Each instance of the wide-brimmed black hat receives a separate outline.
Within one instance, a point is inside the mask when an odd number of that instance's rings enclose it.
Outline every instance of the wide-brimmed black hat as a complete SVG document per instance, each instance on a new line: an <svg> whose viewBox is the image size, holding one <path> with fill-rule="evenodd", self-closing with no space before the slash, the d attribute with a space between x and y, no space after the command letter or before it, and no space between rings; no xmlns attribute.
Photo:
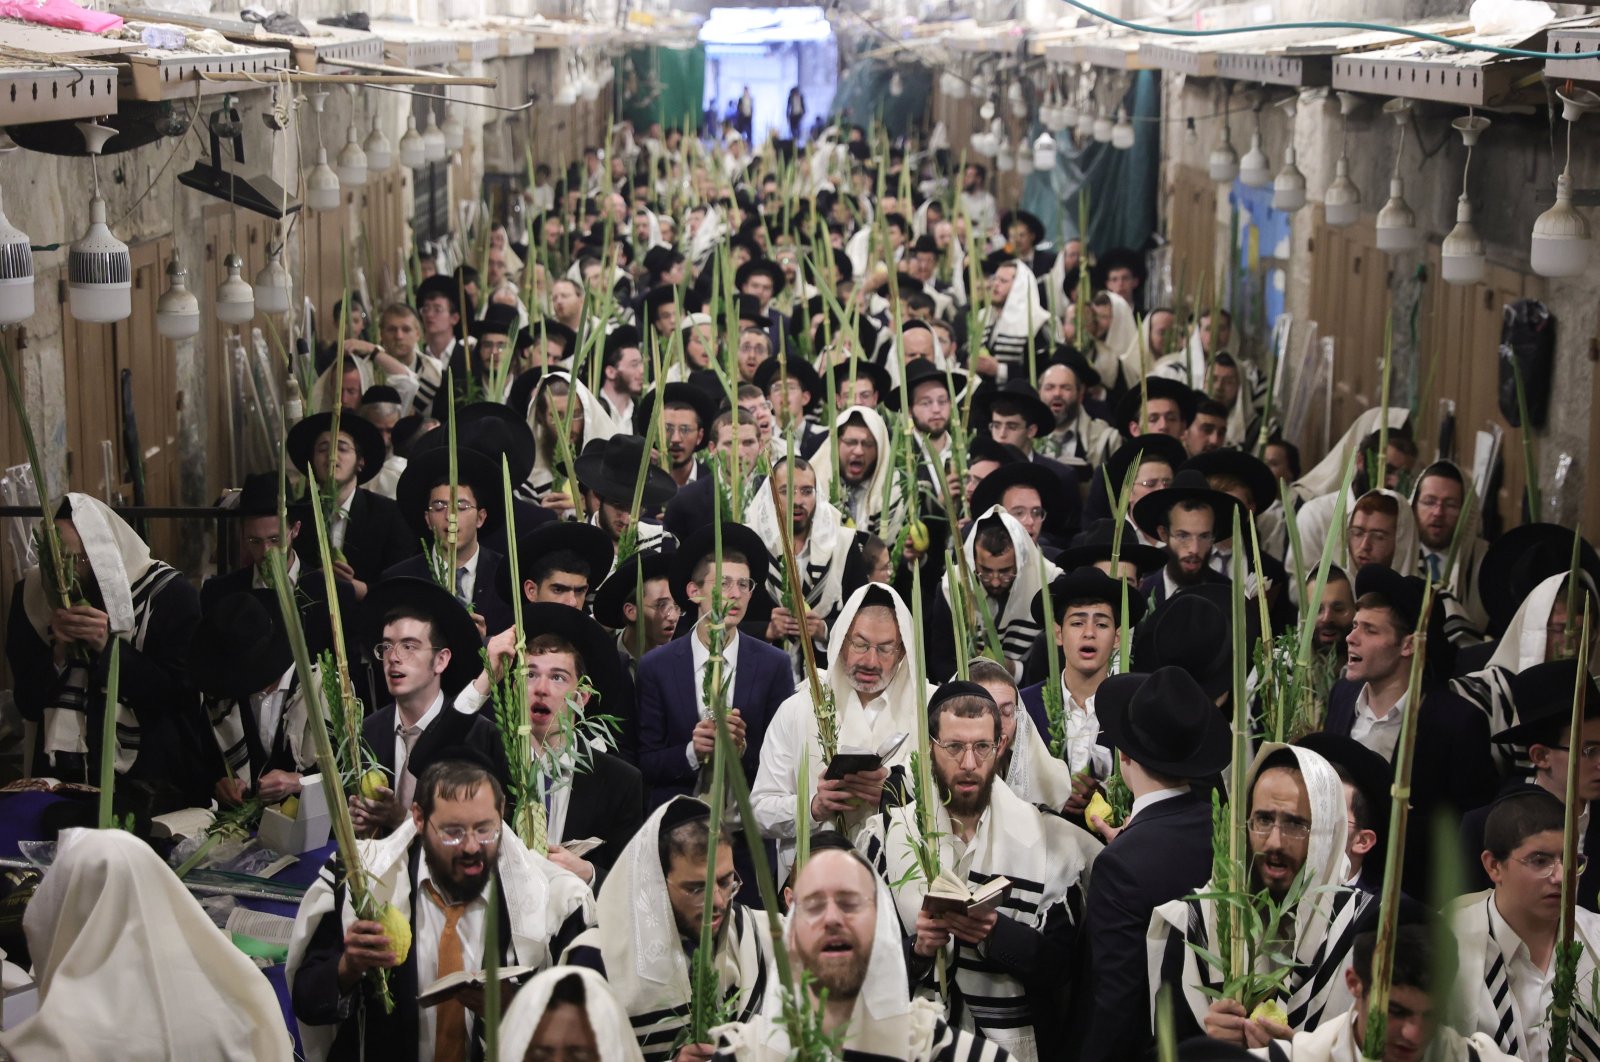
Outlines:
<svg viewBox="0 0 1600 1062"><path fill-rule="evenodd" d="M385 618L396 607L405 607L424 612L431 620L435 648L449 648L452 656L441 678L441 684L448 700L474 679L483 669L480 652L482 644L477 628L465 606L443 587L429 579L406 577L392 577L372 584L363 602L368 644L375 645L382 641Z"/></svg>
<svg viewBox="0 0 1600 1062"><path fill-rule="evenodd" d="M1211 508L1214 518L1215 541L1224 541L1232 537L1233 513L1238 512L1242 528L1251 520L1251 515L1238 500L1231 495L1211 489L1204 474L1194 469L1184 469L1177 472L1170 487L1151 492L1134 504L1132 513L1135 523L1148 535L1155 535L1157 527L1167 525L1171 508L1180 503L1204 504Z"/></svg>
<svg viewBox="0 0 1600 1062"><path fill-rule="evenodd" d="M669 579L673 556L654 549L637 552L617 566L595 593L592 606L594 618L604 626L616 630L628 625L623 609L640 585L655 579Z"/></svg>
<svg viewBox="0 0 1600 1062"><path fill-rule="evenodd" d="M490 303L486 309L483 317L473 322L470 332L474 338L479 339L486 335L504 335L509 339L518 335L520 320L516 307L498 303Z"/></svg>
<svg viewBox="0 0 1600 1062"><path fill-rule="evenodd" d="M934 381L944 385L951 395L952 402L957 402L966 391L970 378L966 371L958 368L942 369L929 360L919 358L909 361L906 367L902 390L908 404L913 401L916 388L926 382Z"/></svg>
<svg viewBox="0 0 1600 1062"><path fill-rule="evenodd" d="M243 698L258 693L278 680L294 660L275 592L268 590L249 590L225 596L208 609L194 629L189 646L189 673L196 687L209 698Z"/></svg>
<svg viewBox="0 0 1600 1062"><path fill-rule="evenodd" d="M1037 390L1022 379L1010 379L1003 385L983 384L974 392L969 417L969 424L986 429L991 417L992 406L998 402L1007 401L1021 406L1026 419L1037 428L1037 437L1043 437L1055 429L1055 418L1048 405L1039 396Z"/></svg>
<svg viewBox="0 0 1600 1062"><path fill-rule="evenodd" d="M423 280L415 290L415 306L420 308L427 299L434 297L443 297L450 302L455 312L465 320L471 313L471 298L466 296L467 308L463 310L464 285L451 275L436 274Z"/></svg>
<svg viewBox="0 0 1600 1062"><path fill-rule="evenodd" d="M1502 635L1522 603L1543 580L1570 570L1574 531L1554 524L1535 523L1521 525L1502 534L1485 551L1479 570L1479 590L1489 621L1489 632L1496 637ZM1600 556L1588 541L1580 543L1579 565L1595 587L1600 588Z"/></svg>
<svg viewBox="0 0 1600 1062"><path fill-rule="evenodd" d="M1129 467L1149 461L1164 461L1175 472L1187 461L1187 452L1181 441L1165 434L1148 434L1135 437L1122 444L1106 461L1101 471L1102 487L1111 501L1115 502L1117 493L1123 490Z"/></svg>
<svg viewBox="0 0 1600 1062"><path fill-rule="evenodd" d="M768 318L762 307L761 301L753 296L741 294L735 297L737 319L741 321L749 320L764 325Z"/></svg>
<svg viewBox="0 0 1600 1062"><path fill-rule="evenodd" d="M1096 693L1096 712L1106 744L1152 772L1176 778L1205 778L1222 770L1232 757L1230 725L1210 696L1186 669L1167 665L1147 674L1133 673L1112 676L1102 682Z"/></svg>
<svg viewBox="0 0 1600 1062"><path fill-rule="evenodd" d="M803 391L811 396L805 407L805 412L812 412L824 400L824 386L822 378L805 358L794 355L788 355L781 358L773 357L764 362L757 368L752 382L764 392L768 392L780 376L780 369L784 376L797 382Z"/></svg>
<svg viewBox="0 0 1600 1062"><path fill-rule="evenodd" d="M1148 270L1144 256L1137 251L1126 247L1113 247L1098 256L1095 265L1095 274L1098 279L1097 286L1103 287L1105 279L1112 270L1122 268L1130 270L1141 282L1147 278Z"/></svg>
<svg viewBox="0 0 1600 1062"><path fill-rule="evenodd" d="M1390 609L1395 613L1402 636L1415 630L1421 615L1426 585L1420 577L1403 575L1387 565L1369 563L1355 573L1353 588L1357 600L1370 593L1381 595L1387 602Z"/></svg>
<svg viewBox="0 0 1600 1062"><path fill-rule="evenodd" d="M356 478L358 483L368 482L381 471L387 456L387 450L380 432L373 424L352 412L346 411L339 418L339 433L350 436L356 446L360 462ZM307 416L291 428L285 443L287 455L294 466L308 476L311 458L318 438L331 430L333 413L323 412Z"/></svg>
<svg viewBox="0 0 1600 1062"><path fill-rule="evenodd" d="M1061 478L1044 465L1027 461L1021 461L1003 465L978 482L971 499L971 509L974 514L980 516L996 504L1000 504L1006 491L1015 486L1031 487L1039 494L1045 515L1042 527L1045 532L1056 533L1068 529L1075 521L1079 508L1076 497L1069 497Z"/></svg>
<svg viewBox="0 0 1600 1062"><path fill-rule="evenodd" d="M826 368L825 386L837 396L839 388L846 380L865 378L872 380L881 407L898 409L898 394L886 369L862 358L850 358Z"/></svg>
<svg viewBox="0 0 1600 1062"><path fill-rule="evenodd" d="M1042 243L1046 236L1046 229L1040 218L1030 212L1022 210L1015 210L1004 213L999 220L999 231L1009 239L1009 232L1013 222L1022 222L1032 234L1035 245Z"/></svg>
<svg viewBox="0 0 1600 1062"><path fill-rule="evenodd" d="M1122 618L1123 587L1127 586L1128 622L1130 627L1137 625L1143 618L1147 610L1147 599L1136 587L1090 566L1085 566L1059 576L1051 582L1049 588L1056 622L1060 621L1070 601L1103 601L1109 604L1120 626ZM1035 594L1031 609L1035 624L1043 628L1045 624L1044 595L1042 590Z"/></svg>
<svg viewBox="0 0 1600 1062"><path fill-rule="evenodd" d="M590 585L597 585L609 572L614 560L615 548L606 532L593 524L562 521L551 521L520 534L516 546L519 572L524 580L531 578L530 573L536 561L543 556L560 551L570 551L584 561L589 568ZM501 565L499 578L496 582L496 590L504 601L514 604L523 600L522 588L511 586L509 562Z"/></svg>
<svg viewBox="0 0 1600 1062"><path fill-rule="evenodd" d="M596 493L604 502L632 510L641 462L645 462L645 485L639 502L642 513L658 513L677 492L677 484L668 473L646 457L647 445L642 437L635 435L618 435L606 440L591 440L574 462L576 476L581 486Z"/></svg>
<svg viewBox="0 0 1600 1062"><path fill-rule="evenodd" d="M1145 376L1148 400L1166 399L1176 402L1179 407L1182 422L1186 426L1194 420L1201 396L1182 382L1161 376ZM1141 388L1135 385L1122 395L1113 410L1113 424L1124 437L1131 438L1128 429L1129 424L1138 419L1141 405Z"/></svg>
<svg viewBox="0 0 1600 1062"><path fill-rule="evenodd" d="M1509 685L1518 723L1493 735L1493 742L1523 746L1555 740L1561 726L1570 723L1575 686L1579 675L1576 658L1566 658L1529 667L1511 677ZM1600 718L1600 690L1592 675L1585 677L1588 686L1585 696L1584 719Z"/></svg>
<svg viewBox="0 0 1600 1062"><path fill-rule="evenodd" d="M1228 613L1205 595L1183 591L1161 603L1143 622L1137 635L1134 656L1141 666L1156 668L1175 666L1187 671L1212 700L1231 690L1233 678L1230 618Z"/></svg>
<svg viewBox="0 0 1600 1062"><path fill-rule="evenodd" d="M648 388L637 401L633 413L633 429L638 436L648 435L657 395L660 394L668 405L679 404L687 405L694 409L699 419L703 437L695 450L704 449L709 445L712 425L717 415L717 398L706 389L687 382L677 381Z"/></svg>
<svg viewBox="0 0 1600 1062"><path fill-rule="evenodd" d="M493 469L493 498L501 499L501 458L506 459L514 489L526 479L534 466L536 449L533 433L525 418L517 416L510 408L499 403L484 401L456 407L456 431L458 447L472 450L488 459ZM412 460L429 451L448 445L448 431L434 431L421 436L412 447Z"/></svg>
<svg viewBox="0 0 1600 1062"><path fill-rule="evenodd" d="M1041 377L1045 370L1054 365L1061 365L1072 371L1078 383L1080 391L1086 391L1100 385L1102 381L1099 374L1076 348L1070 345L1062 345L1057 348L1052 358L1039 369Z"/></svg>
<svg viewBox="0 0 1600 1062"><path fill-rule="evenodd" d="M977 432L968 448L968 467L980 461L991 460L1004 467L1012 464L1026 462L1026 456L1016 447L998 442L987 432Z"/></svg>
<svg viewBox="0 0 1600 1062"><path fill-rule="evenodd" d="M721 536L724 553L737 552L746 558L750 571L750 577L755 583L751 608L747 609L747 615L754 611L754 600L766 597L766 587L771 571L771 556L759 534L745 525L724 521L721 525ZM688 597L687 586L698 563L715 549L715 524L709 523L696 529L683 540L674 554L669 575L673 595L682 609L691 609L696 607Z"/></svg>
<svg viewBox="0 0 1600 1062"><path fill-rule="evenodd" d="M449 476L449 453L447 447L434 447L410 459L396 484L396 501L402 516L415 538L432 541L433 536L426 522L425 510L434 485ZM498 525L503 516L503 477L500 469L486 456L468 448L457 446L457 483L471 488L477 507L484 512L485 520L480 535Z"/></svg>
<svg viewBox="0 0 1600 1062"><path fill-rule="evenodd" d="M360 397L359 405L363 406L379 404L399 405L401 400L398 391L393 387L386 384L376 384L367 388Z"/></svg>
<svg viewBox="0 0 1600 1062"><path fill-rule="evenodd" d="M237 496L237 512L240 517L277 516L279 476L274 472L247 474ZM305 518L305 503L294 500L292 485L286 507L288 520L292 523Z"/></svg>
<svg viewBox="0 0 1600 1062"><path fill-rule="evenodd" d="M1092 523L1089 528L1075 538L1071 547L1061 552L1054 561L1058 566L1068 571L1110 561L1116 528L1115 518L1103 518ZM1167 554L1163 549L1142 544L1130 526L1124 529L1120 546L1119 561L1133 564L1142 575L1165 565Z"/></svg>
<svg viewBox="0 0 1600 1062"><path fill-rule="evenodd" d="M569 360L573 355L578 335L573 329L552 318L546 318L528 322L518 339L519 350L541 340L548 342L553 340L562 345L561 361Z"/></svg>
<svg viewBox="0 0 1600 1062"><path fill-rule="evenodd" d="M685 261L684 255L673 248L659 245L650 248L645 254L642 260L642 265L652 277L658 277L670 269L679 261ZM671 287L666 285L666 290L671 291Z"/></svg>
<svg viewBox="0 0 1600 1062"><path fill-rule="evenodd" d="M518 374L513 380L504 405L515 415L521 415L525 420L531 412L535 393L546 371L541 367L535 366Z"/></svg>
<svg viewBox="0 0 1600 1062"><path fill-rule="evenodd" d="M1197 470L1207 476L1229 476L1242 482L1251 495L1255 513L1262 513L1278 499L1278 479L1264 462L1250 453L1237 449L1221 448L1190 457L1181 468Z"/></svg>
<svg viewBox="0 0 1600 1062"><path fill-rule="evenodd" d="M583 658L582 670L599 694L599 705L591 702L585 713L598 712L616 714L628 709L623 697L625 686L616 639L588 615L570 606L553 602L523 602L520 607L520 625L527 643L543 635L552 635L567 641Z"/></svg>
<svg viewBox="0 0 1600 1062"><path fill-rule="evenodd" d="M741 291L749 278L755 275L765 275L771 279L773 286L773 296L775 297L785 289L787 278L782 268L775 262L765 258L757 257L746 262L736 271L734 288Z"/></svg>

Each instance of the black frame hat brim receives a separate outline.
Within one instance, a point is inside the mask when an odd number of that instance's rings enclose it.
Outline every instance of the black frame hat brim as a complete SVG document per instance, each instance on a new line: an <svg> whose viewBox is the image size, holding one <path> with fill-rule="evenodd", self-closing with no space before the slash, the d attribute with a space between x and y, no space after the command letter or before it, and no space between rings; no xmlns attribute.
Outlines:
<svg viewBox="0 0 1600 1062"><path fill-rule="evenodd" d="M514 547L518 552L518 567L523 580L528 579L534 559L545 554L569 549L587 562L590 568L591 586L598 586L609 574L615 558L615 548L605 531L591 524L578 522L552 521L522 533ZM514 605L523 601L522 587L511 586L510 563L503 563L495 588L504 602Z"/></svg>
<svg viewBox="0 0 1600 1062"><path fill-rule="evenodd" d="M1042 530L1053 533L1065 530L1068 525L1068 508L1070 504L1063 481L1050 469L1036 462L1022 461L1000 466L978 483L971 498L971 511L978 515L988 512L992 506L1000 503L1006 491L1015 486L1031 487L1039 493L1046 515Z"/></svg>
<svg viewBox="0 0 1600 1062"><path fill-rule="evenodd" d="M372 584L363 602L366 629L369 633L368 644L375 645L381 642L385 615L393 608L403 605L414 607L429 614L436 644L442 639L443 644L437 647L451 649L451 659L441 677L441 685L448 699L472 681L483 669L480 653L482 642L470 613L450 592L429 579L410 577L391 577Z"/></svg>
<svg viewBox="0 0 1600 1062"><path fill-rule="evenodd" d="M641 584L657 579L668 579L670 584L671 555L652 549L639 552L615 568L595 592L592 603L592 613L597 622L613 630L619 630L629 625L622 611L630 596ZM637 573L642 564L643 568L642 577Z"/></svg>
<svg viewBox="0 0 1600 1062"><path fill-rule="evenodd" d="M427 541L432 537L424 510L435 478L448 475L449 454L446 445L429 450L409 460L396 485L396 501L403 519L416 538ZM469 448L457 446L457 482L471 488L479 509L485 511L485 521L479 532L480 537L498 527L503 518L503 484L501 470L488 457Z"/></svg>
<svg viewBox="0 0 1600 1062"><path fill-rule="evenodd" d="M350 436L355 444L362 464L356 478L358 484L365 484L381 472L387 457L387 448L377 427L354 412L345 409L339 417L339 432ZM332 428L332 412L323 412L310 415L297 423L291 428L285 442L285 450L292 464L307 476L311 475L309 467L317 439Z"/></svg>

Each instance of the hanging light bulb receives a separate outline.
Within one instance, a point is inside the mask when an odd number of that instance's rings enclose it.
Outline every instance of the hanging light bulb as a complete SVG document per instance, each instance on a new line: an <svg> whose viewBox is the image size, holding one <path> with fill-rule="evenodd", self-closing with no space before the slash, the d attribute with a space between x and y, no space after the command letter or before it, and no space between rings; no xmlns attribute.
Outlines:
<svg viewBox="0 0 1600 1062"><path fill-rule="evenodd" d="M368 157L358 141L354 122L348 127L346 143L336 158L335 171L339 183L353 187L363 186L367 183L369 166Z"/></svg>
<svg viewBox="0 0 1600 1062"><path fill-rule="evenodd" d="M555 106L564 107L570 107L575 105L577 101L577 91L573 80L567 79L559 88L553 101Z"/></svg>
<svg viewBox="0 0 1600 1062"><path fill-rule="evenodd" d="M1028 117L1029 112L1028 106L1025 101L1017 100L1012 100L1009 105L1010 111L1013 116L1020 119Z"/></svg>
<svg viewBox="0 0 1600 1062"><path fill-rule="evenodd" d="M383 173L389 170L394 161L394 153L392 145L383 132L378 117L374 115L372 128L363 145L369 172Z"/></svg>
<svg viewBox="0 0 1600 1062"><path fill-rule="evenodd" d="M339 177L328 164L326 150L319 146L317 150L316 163L306 178L305 205L314 211L330 211L338 208L341 200Z"/></svg>
<svg viewBox="0 0 1600 1062"><path fill-rule="evenodd" d="M1588 220L1573 207L1570 172L1572 128L1585 113L1600 106L1600 96L1586 90L1576 89L1557 93L1563 104L1563 117L1567 124L1567 149L1564 169L1557 179L1555 204L1537 217L1532 230L1530 264L1536 274L1547 277L1567 277L1583 273L1588 265L1593 242Z"/></svg>
<svg viewBox="0 0 1600 1062"><path fill-rule="evenodd" d="M445 118L439 127L444 137L447 151L457 151L463 148L465 140L465 128L455 109L446 103L445 110Z"/></svg>
<svg viewBox="0 0 1600 1062"><path fill-rule="evenodd" d="M1012 82L1009 86L1007 92L1008 101L1014 104L1025 102L1025 99L1021 81L1017 80Z"/></svg>
<svg viewBox="0 0 1600 1062"><path fill-rule="evenodd" d="M1113 123L1110 118L1100 113L1093 120L1091 127L1092 137L1098 143L1111 143L1113 132Z"/></svg>
<svg viewBox="0 0 1600 1062"><path fill-rule="evenodd" d="M29 237L9 222L0 204L0 325L8 325L27 320L35 311L35 273Z"/></svg>
<svg viewBox="0 0 1600 1062"><path fill-rule="evenodd" d="M1002 139L997 148L995 156L995 167L1001 172L1009 172L1014 169L1015 161L1011 151L1011 147L1008 139Z"/></svg>
<svg viewBox="0 0 1600 1062"><path fill-rule="evenodd" d="M904 83L900 72L896 70L892 74L889 80L888 87L888 92L891 97L898 98L902 96L904 91Z"/></svg>
<svg viewBox="0 0 1600 1062"><path fill-rule="evenodd" d="M1075 127L1080 119L1080 110L1076 103L1070 98L1059 108L1057 129L1065 129Z"/></svg>
<svg viewBox="0 0 1600 1062"><path fill-rule="evenodd" d="M254 292L256 307L259 312L270 315L287 314L291 309L292 280L282 261L282 238L280 233L280 242L271 249L267 263L254 279Z"/></svg>
<svg viewBox="0 0 1600 1062"><path fill-rule="evenodd" d="M1486 250L1484 242L1472 223L1472 207L1467 193L1469 172L1473 149L1481 133L1490 123L1488 119L1472 113L1469 108L1469 115L1452 121L1452 126L1461 133L1467 152L1463 173L1462 191L1457 204L1457 223L1444 240L1441 247L1441 276L1448 283L1458 285L1472 284L1481 281L1486 273Z"/></svg>
<svg viewBox="0 0 1600 1062"><path fill-rule="evenodd" d="M947 71L941 75L940 83L942 94L951 100L960 100L966 98L967 92L967 84L958 73Z"/></svg>
<svg viewBox="0 0 1600 1062"><path fill-rule="evenodd" d="M1259 125L1259 111L1257 117L1257 128L1252 132L1249 148L1239 163L1239 181L1250 187L1264 187L1273 181L1269 162L1262 147L1262 141Z"/></svg>
<svg viewBox="0 0 1600 1062"><path fill-rule="evenodd" d="M1285 108L1289 121L1289 138L1284 154L1284 165L1273 182L1272 208L1280 211L1291 212L1301 209L1306 203L1306 179L1298 167L1294 144L1295 126L1294 122L1296 113L1292 99Z"/></svg>
<svg viewBox="0 0 1600 1062"><path fill-rule="evenodd" d="M1123 108L1119 106L1112 129L1110 141L1114 149L1127 150L1133 147L1135 140L1135 131Z"/></svg>
<svg viewBox="0 0 1600 1062"><path fill-rule="evenodd" d="M1359 104L1359 97L1353 93L1341 91L1338 95L1342 120L1341 153L1335 164L1335 176L1324 193L1324 219L1330 226L1341 227L1352 224L1357 220L1361 199L1360 190L1350 177L1347 150L1348 116Z"/></svg>
<svg viewBox="0 0 1600 1062"><path fill-rule="evenodd" d="M182 265L178 256L175 252L166 269L168 288L158 299L156 311L156 322L158 333L163 337L176 340L192 337L198 333L200 326L200 306L198 298L186 285L188 272Z"/></svg>
<svg viewBox="0 0 1600 1062"><path fill-rule="evenodd" d="M1385 111L1394 117L1401 130L1400 143L1395 156L1395 163L1391 178L1389 198L1378 214L1376 221L1376 243L1380 250L1390 254L1414 250L1421 245L1421 232L1418 227L1415 213L1404 198L1404 180L1399 174L1408 122L1410 102L1405 100L1390 100L1385 106Z"/></svg>
<svg viewBox="0 0 1600 1062"><path fill-rule="evenodd" d="M399 143L399 159L402 166L411 169L421 168L426 162L426 153L423 140L417 129L414 114L409 114L407 118L407 128Z"/></svg>
<svg viewBox="0 0 1600 1062"><path fill-rule="evenodd" d="M1088 139L1093 135L1095 124L1095 117L1090 107L1082 107L1074 124L1074 132L1079 141Z"/></svg>
<svg viewBox="0 0 1600 1062"><path fill-rule="evenodd" d="M995 114L995 106L992 100L987 100L979 107L979 117L986 123L994 119Z"/></svg>
<svg viewBox="0 0 1600 1062"><path fill-rule="evenodd" d="M242 259L235 252L230 252L223 262L228 275L216 290L215 307L218 320L226 324L246 324L253 318L255 311L254 293L250 285L239 276L243 265Z"/></svg>
<svg viewBox="0 0 1600 1062"><path fill-rule="evenodd" d="M430 163L436 163L445 161L449 154L444 135L438 126L435 112L430 105L427 124L422 133L422 138L425 160Z"/></svg>
<svg viewBox="0 0 1600 1062"><path fill-rule="evenodd" d="M95 122L77 122L77 126L83 135L94 166L94 190L90 203L90 225L84 236L70 247L68 258L68 288L70 313L77 320L92 323L107 323L127 319L131 313L131 261L128 246L113 235L106 222L106 205L99 193L97 161L106 143L116 131Z"/></svg>
<svg viewBox="0 0 1600 1062"><path fill-rule="evenodd" d="M1057 143L1048 131L1044 131L1033 141L1033 165L1036 171L1049 172L1055 169L1057 161Z"/></svg>
<svg viewBox="0 0 1600 1062"><path fill-rule="evenodd" d="M1222 110L1223 125L1221 142L1211 151L1208 160L1208 175L1214 183L1231 185L1239 173L1239 160L1237 154L1231 145L1231 131L1228 108L1228 95L1225 93Z"/></svg>
<svg viewBox="0 0 1600 1062"><path fill-rule="evenodd" d="M1015 171L1019 176L1024 177L1031 175L1034 171L1032 152L1025 142L1019 144L1013 155Z"/></svg>

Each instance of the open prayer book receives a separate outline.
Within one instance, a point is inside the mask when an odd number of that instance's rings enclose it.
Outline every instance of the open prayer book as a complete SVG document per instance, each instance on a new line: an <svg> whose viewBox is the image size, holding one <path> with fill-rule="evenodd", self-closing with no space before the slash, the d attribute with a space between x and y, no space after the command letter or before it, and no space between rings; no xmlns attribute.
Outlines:
<svg viewBox="0 0 1600 1062"><path fill-rule="evenodd" d="M431 1007L453 998L469 988L482 988L487 984L488 976L484 970L474 971L458 971L444 976L436 980L418 995L418 1007ZM520 966L500 967L497 979L503 984L536 973L536 967Z"/></svg>
<svg viewBox="0 0 1600 1062"><path fill-rule="evenodd" d="M829 763L823 776L827 780L839 780L850 774L872 772L882 767L887 760L893 756L909 737L907 733L897 733L892 735L875 751L849 746L842 746Z"/></svg>
<svg viewBox="0 0 1600 1062"><path fill-rule="evenodd" d="M1009 894L1011 883L1005 876L997 876L975 889L948 871L941 871L936 877L924 897L922 909L936 915L950 912L970 914L985 912L997 908Z"/></svg>
<svg viewBox="0 0 1600 1062"><path fill-rule="evenodd" d="M575 858L582 858L604 844L603 839L595 837L568 840L558 843L560 847Z"/></svg>

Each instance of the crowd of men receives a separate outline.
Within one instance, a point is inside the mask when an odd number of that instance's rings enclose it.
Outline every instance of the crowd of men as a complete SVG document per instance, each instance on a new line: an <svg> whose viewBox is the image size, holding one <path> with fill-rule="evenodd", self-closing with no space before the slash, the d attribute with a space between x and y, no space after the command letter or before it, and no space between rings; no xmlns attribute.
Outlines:
<svg viewBox="0 0 1600 1062"><path fill-rule="evenodd" d="M1363 1058L1383 877L1399 873L1402 895L1383 1059L1549 1059L1569 772L1576 770L1583 845L1595 844L1587 802L1600 796L1600 693L1575 660L1600 561L1570 530L1532 522L1485 541L1478 483L1447 454L1424 456L1403 409L1368 411L1310 468L1273 422L1267 376L1223 308L1188 312L1148 298L1141 255L1057 239L1029 212L998 209L987 172L831 131L785 157L731 135L713 148L655 128L621 134L552 183L548 167L473 265L425 258L416 289L347 322L320 360L309 414L287 430L287 469L259 469L232 494L239 557L199 584L152 555L134 528L96 498L70 493L53 511L75 602L59 608L39 567L13 593L6 645L39 776L94 782L104 748L109 644L120 643L113 752L120 785L157 808L280 803L317 772L317 741L273 579L280 556L313 654L338 646L363 705L362 756L384 779L348 797L367 886L410 927L410 948L358 898L334 856L301 902L286 969L297 1037L308 1058L481 1058L484 997L475 989L424 1007L417 994L445 974L483 970L488 949L535 974L507 988L499 1056L538 1059L880 1058L1125 1060L1145 1057L1168 1014L1187 1057ZM0 1041L14 1057L288 1058L293 1048L269 989L142 845L93 833L65 845L25 917L42 1007ZM1271 741L1258 710L1269 659L1253 656L1246 788L1233 793L1234 584L1243 572L1249 647L1311 631L1314 708ZM1282 914L1250 957L1279 1010L1251 1010L1216 959L1223 913L1239 910L1217 879L1214 815L1244 801L1249 886ZM1566 1053L1600 1062L1594 972L1600 870L1579 873L1577 1007ZM511 753L539 756L540 845L515 830ZM1404 848L1388 843L1392 789L1405 719L1416 732ZM748 788L748 814L708 806L719 746ZM498 691L522 647L528 719L507 729ZM164 957L151 989L195 993L180 1021L143 999L150 948ZM715 1032L690 1019L706 968L715 976ZM779 986L792 978L814 1023L798 1023ZM1569 725L1578 686L1588 692L1582 734ZM1005 878L988 903L949 899ZM708 915L715 958L695 964Z"/></svg>

